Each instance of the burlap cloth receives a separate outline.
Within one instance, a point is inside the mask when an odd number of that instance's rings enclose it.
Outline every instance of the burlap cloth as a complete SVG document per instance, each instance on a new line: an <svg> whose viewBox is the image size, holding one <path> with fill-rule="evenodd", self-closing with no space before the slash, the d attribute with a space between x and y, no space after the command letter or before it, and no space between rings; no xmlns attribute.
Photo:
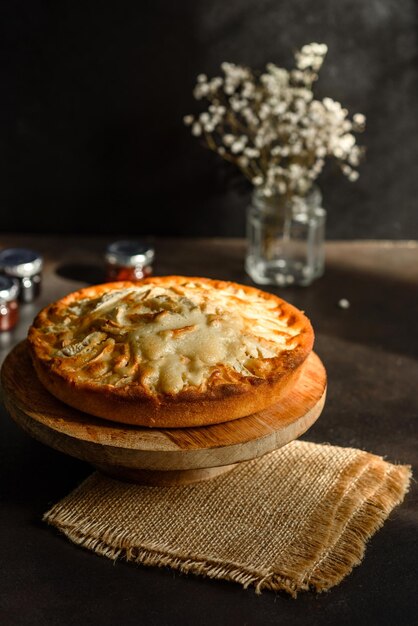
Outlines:
<svg viewBox="0 0 418 626"><path fill-rule="evenodd" d="M144 486L125 483L94 473L77 488L45 514L44 519L56 527L75 543L112 559L120 557L145 565L166 566L182 571L239 582L245 587L253 585L258 592L263 589L282 590L294 596L301 590L325 591L338 583L363 559L366 542L384 522L393 508L401 502L408 489L411 473L409 466L392 465L382 458L360 450L297 441L261 458L240 464L229 473L199 484L164 487Z"/></svg>

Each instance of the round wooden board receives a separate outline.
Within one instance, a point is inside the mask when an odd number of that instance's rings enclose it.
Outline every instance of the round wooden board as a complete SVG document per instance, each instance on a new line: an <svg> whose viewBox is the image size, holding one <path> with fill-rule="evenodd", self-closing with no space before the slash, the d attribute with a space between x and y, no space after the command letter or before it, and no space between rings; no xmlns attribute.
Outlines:
<svg viewBox="0 0 418 626"><path fill-rule="evenodd" d="M282 446L302 435L318 418L324 405L326 392L326 371L318 356L313 352L306 362L296 384L281 401L265 410L237 420L211 426L179 429L150 429L105 421L72 408L52 396L39 382L33 367L24 340L9 353L2 367L1 378L5 406L15 421L30 435L53 448L90 463L103 471L119 478L149 483L168 484L201 480L231 469L236 463L258 457Z"/></svg>

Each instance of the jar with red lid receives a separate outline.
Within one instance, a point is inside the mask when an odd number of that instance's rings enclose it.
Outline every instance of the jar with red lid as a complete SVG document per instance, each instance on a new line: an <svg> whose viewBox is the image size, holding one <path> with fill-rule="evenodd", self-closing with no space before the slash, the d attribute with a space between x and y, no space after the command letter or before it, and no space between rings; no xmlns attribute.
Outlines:
<svg viewBox="0 0 418 626"><path fill-rule="evenodd" d="M151 275L153 270L152 265L155 254L154 248L145 242L138 240L120 240L112 243L107 246L105 255L106 267L106 277L107 281L140 280L141 279Z"/></svg>
<svg viewBox="0 0 418 626"><path fill-rule="evenodd" d="M18 320L18 303L17 301L19 290L18 282L7 276L0 276L0 332L12 330L16 325Z"/></svg>

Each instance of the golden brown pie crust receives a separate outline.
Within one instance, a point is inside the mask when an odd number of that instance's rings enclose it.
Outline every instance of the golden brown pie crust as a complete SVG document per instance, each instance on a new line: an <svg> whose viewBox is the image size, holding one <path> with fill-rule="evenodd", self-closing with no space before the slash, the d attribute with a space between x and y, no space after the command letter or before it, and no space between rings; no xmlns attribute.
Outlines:
<svg viewBox="0 0 418 626"><path fill-rule="evenodd" d="M38 314L29 330L28 341L33 364L41 382L58 399L89 414L122 423L153 427L177 427L200 426L237 419L263 409L278 401L289 385L293 384L313 347L314 335L309 319L295 307L273 294L235 283L196 277L164 276L129 282L108 283L79 290L46 307Z"/></svg>

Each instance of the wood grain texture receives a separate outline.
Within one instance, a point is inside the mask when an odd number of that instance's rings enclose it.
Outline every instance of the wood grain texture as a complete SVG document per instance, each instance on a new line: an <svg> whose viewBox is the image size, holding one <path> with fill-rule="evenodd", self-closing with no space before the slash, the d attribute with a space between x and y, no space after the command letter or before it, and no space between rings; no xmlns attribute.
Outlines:
<svg viewBox="0 0 418 626"><path fill-rule="evenodd" d="M317 419L323 408L326 392L326 373L323 365L315 352L310 355L296 384L280 403L258 413L230 422L205 427L182 429L150 429L118 424L99 419L65 405L46 391L37 378L27 351L27 345L24 340L10 352L2 367L1 378L5 405L14 420L30 435L42 442L65 453L96 465L109 473L112 469L172 471L197 470L225 466L260 456L284 445L304 433Z"/></svg>

